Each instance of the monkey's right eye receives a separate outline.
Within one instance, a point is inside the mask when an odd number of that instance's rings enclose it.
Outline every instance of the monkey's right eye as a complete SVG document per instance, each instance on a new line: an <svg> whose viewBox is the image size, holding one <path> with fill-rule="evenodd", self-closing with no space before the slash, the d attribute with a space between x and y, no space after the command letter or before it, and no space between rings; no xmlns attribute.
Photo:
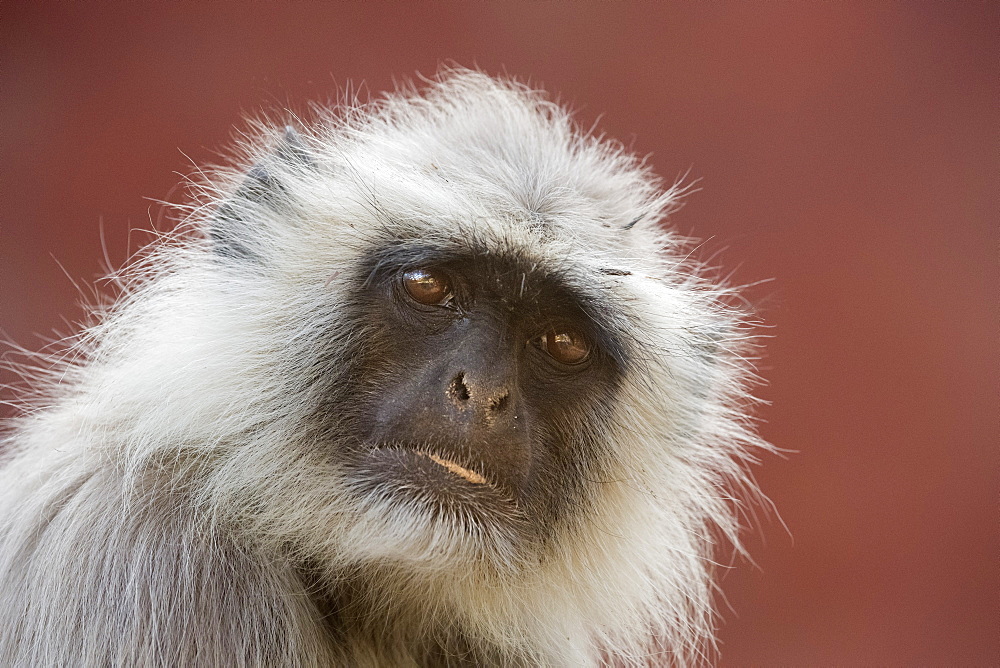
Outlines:
<svg viewBox="0 0 1000 668"><path fill-rule="evenodd" d="M451 284L446 275L442 272L431 269L419 268L406 271L402 276L402 283L408 295L415 301L421 304L430 305L447 306L454 296Z"/></svg>

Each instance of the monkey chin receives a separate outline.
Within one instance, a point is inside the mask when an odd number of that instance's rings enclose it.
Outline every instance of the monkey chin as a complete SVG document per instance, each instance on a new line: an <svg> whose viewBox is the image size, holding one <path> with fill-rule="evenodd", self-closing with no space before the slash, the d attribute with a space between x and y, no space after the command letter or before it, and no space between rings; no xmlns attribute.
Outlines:
<svg viewBox="0 0 1000 668"><path fill-rule="evenodd" d="M364 557L404 562L415 566L421 564L475 564L495 571L517 569L529 543L526 518L513 497L482 468L459 464L453 457L422 447L385 446L371 449L356 466L351 485L360 504L362 521L371 552ZM371 536L379 536L379 540L371 542Z"/></svg>

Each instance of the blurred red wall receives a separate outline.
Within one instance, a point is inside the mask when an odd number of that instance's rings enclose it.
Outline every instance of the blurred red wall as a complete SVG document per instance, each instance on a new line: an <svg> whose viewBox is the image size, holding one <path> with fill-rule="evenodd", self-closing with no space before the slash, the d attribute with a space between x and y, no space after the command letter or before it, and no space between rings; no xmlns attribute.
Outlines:
<svg viewBox="0 0 1000 668"><path fill-rule="evenodd" d="M118 266L145 237L128 229L167 225L159 200L180 201L179 176L216 159L245 113L330 98L348 83L380 92L397 79L453 62L523 77L546 87L579 110L578 116L644 153L667 180L689 171L702 188L673 219L679 230L708 240L700 251L747 283L774 277L750 293L771 328L764 362L765 436L794 455L768 458L755 473L789 529L765 512L747 538L757 566L739 560L723 581L722 665L1000 665L998 494L998 177L1000 173L1000 12L996 3L966 2L354 3L0 3L0 330L29 349L81 314L74 280L86 285L103 272L102 228L110 261Z"/></svg>

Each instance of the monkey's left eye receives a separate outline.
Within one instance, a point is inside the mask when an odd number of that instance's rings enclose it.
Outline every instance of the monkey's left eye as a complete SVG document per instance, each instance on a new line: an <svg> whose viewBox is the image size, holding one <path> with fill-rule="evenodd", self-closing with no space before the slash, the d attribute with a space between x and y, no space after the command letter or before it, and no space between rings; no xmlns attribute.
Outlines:
<svg viewBox="0 0 1000 668"><path fill-rule="evenodd" d="M419 268L406 271L402 276L403 287L411 298L420 304L446 306L454 296L452 287L448 278L444 273L433 269Z"/></svg>

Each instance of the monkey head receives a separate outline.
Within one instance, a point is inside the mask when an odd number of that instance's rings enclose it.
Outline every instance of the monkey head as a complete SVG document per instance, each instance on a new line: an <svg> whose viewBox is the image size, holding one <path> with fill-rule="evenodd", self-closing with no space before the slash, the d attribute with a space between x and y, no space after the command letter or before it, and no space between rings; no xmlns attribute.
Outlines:
<svg viewBox="0 0 1000 668"><path fill-rule="evenodd" d="M698 659L712 639L712 564L717 536L738 544L734 489L752 489L742 466L765 446L748 427L751 340L746 317L726 301L732 291L709 279L665 221L680 195L618 144L580 131L563 109L521 85L462 70L447 73L423 91L406 90L366 104L346 103L292 129L261 122L242 148L238 169L220 170L204 183L182 231L136 265L126 296L86 335L87 359L66 369L61 401L20 432L25 452L42 452L50 441L68 442L65 467L83 472L78 488L51 493L69 500L103 480L118 507L91 513L106 545L124 545L161 530L170 533L155 555L177 545L200 544L205 575L187 597L210 611L190 623L212 648L212 623L267 629L274 637L310 638L349 665L436 664L434 647L501 665L593 665L610 658L639 664L664 647L678 664ZM57 459L24 455L1 498L16 504L45 495L18 473ZM269 604L231 603L226 592L241 591L235 563L244 564L246 582L274 582ZM291 660L297 646L275 640L253 654ZM92 615L108 588L65 604ZM7 536L0 525L0 557L29 550ZM150 632L150 646L163 646L165 631ZM300 612L257 614L293 604ZM182 573L200 562L185 552ZM120 582L142 581L124 570ZM106 607L118 620L120 602Z"/></svg>

